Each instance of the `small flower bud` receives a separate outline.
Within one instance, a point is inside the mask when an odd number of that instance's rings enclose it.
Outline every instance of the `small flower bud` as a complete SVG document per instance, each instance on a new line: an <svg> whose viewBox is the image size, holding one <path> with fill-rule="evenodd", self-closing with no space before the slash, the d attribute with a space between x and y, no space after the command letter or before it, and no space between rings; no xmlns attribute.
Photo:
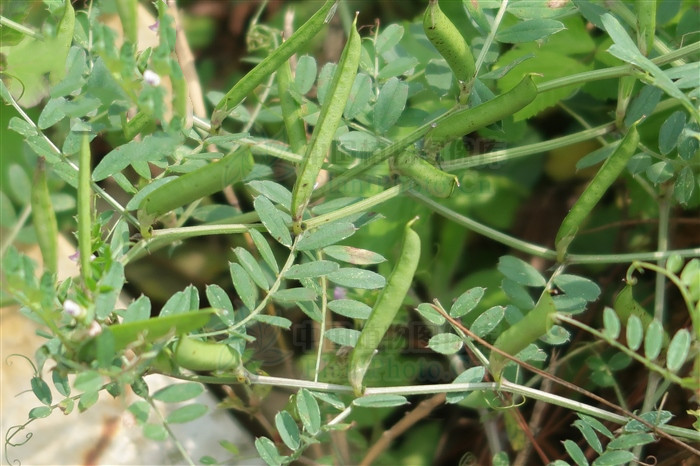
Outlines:
<svg viewBox="0 0 700 466"><path fill-rule="evenodd" d="M81 316L86 312L80 306L80 305L70 299L66 299L63 304L63 309L65 313L71 316L76 318Z"/></svg>
<svg viewBox="0 0 700 466"><path fill-rule="evenodd" d="M335 287L333 293L335 301L336 300L345 299L347 295L347 290L343 287L337 286L339 287Z"/></svg>
<svg viewBox="0 0 700 466"><path fill-rule="evenodd" d="M95 337L100 334L101 334L102 330L102 328L98 322L96 321L92 321L88 330L88 335L91 337Z"/></svg>
<svg viewBox="0 0 700 466"><path fill-rule="evenodd" d="M156 86L160 85L161 79L159 75L153 71L151 70L145 70L143 74L144 81L150 85L152 86Z"/></svg>

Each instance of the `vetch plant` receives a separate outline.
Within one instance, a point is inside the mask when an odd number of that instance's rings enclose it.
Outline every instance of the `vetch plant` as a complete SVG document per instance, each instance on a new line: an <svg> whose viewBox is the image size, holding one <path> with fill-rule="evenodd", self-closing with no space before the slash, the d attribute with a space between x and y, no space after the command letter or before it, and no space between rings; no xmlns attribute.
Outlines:
<svg viewBox="0 0 700 466"><path fill-rule="evenodd" d="M220 434L232 458L193 458L170 426L203 417L209 409L193 400L207 384L228 386L222 405L258 419L255 448L268 465L300 461L383 464L473 461L498 464L621 464L700 455L697 398L700 387L700 247L694 234L700 202L697 26L693 2L461 2L426 1L408 22L376 22L344 1L300 2L294 20L258 24L266 4L255 14L249 71L240 73L227 89L185 52L198 36L175 14L173 1L142 5L131 0L82 4L46 1L35 17L7 2L0 11L4 63L0 88L6 114L2 167L2 298L38 323L45 342L35 354L29 387L38 400L26 423L6 431L6 460L23 429L56 411L89 410L103 391L119 397L129 387L140 399L128 407L146 437L158 442L171 437L188 463L240 462L231 440ZM75 238L81 275L58 282L58 233ZM157 43L147 48L138 42L138 6L156 15ZM320 66L316 48L324 36L343 30L335 59ZM37 243L43 258L42 271L14 246L26 237ZM172 384L151 394L146 381L155 373L171 378ZM120 18L120 32L99 21L110 11ZM548 176L542 156L555 161L565 172ZM138 296L123 307L116 303L122 291ZM588 153L579 158L566 151L583 143ZM160 403L187 403L165 415ZM283 391L285 403L277 403L269 390ZM26 63L29 51L48 59ZM54 401L50 383L63 398Z"/></svg>

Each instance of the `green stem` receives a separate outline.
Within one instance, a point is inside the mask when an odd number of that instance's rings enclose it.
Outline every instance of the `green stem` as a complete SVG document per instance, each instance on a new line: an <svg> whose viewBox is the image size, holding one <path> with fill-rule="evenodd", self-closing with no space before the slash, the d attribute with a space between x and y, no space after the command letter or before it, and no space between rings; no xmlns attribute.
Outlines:
<svg viewBox="0 0 700 466"><path fill-rule="evenodd" d="M636 68L631 65L621 65L619 66L584 72L563 77L544 82L538 84L538 93L572 85L583 84L594 81L617 78L636 75L640 73ZM659 66L664 65L686 56L691 55L700 51L700 42L695 42L664 55L655 58L650 61Z"/></svg>
<svg viewBox="0 0 700 466"><path fill-rule="evenodd" d="M625 5L621 2L616 0L613 1L607 0L605 6L617 15L631 27L636 29L638 20L637 15ZM653 47L658 51L661 56L671 53L671 50L668 45L656 36L654 36L653 43ZM685 62L681 62L677 64L680 65L685 64ZM668 61L675 61L675 58Z"/></svg>
<svg viewBox="0 0 700 466"><path fill-rule="evenodd" d="M60 149L47 137L30 117L26 114L22 108L8 92L9 98L9 102L26 122L45 140L55 154L61 158L61 163L67 164L74 172L79 173L79 168L75 163L64 156ZM91 189L113 208L117 212L128 220L133 225L140 229L140 224L136 218L131 214L116 200L93 181L91 181Z"/></svg>
<svg viewBox="0 0 700 466"><path fill-rule="evenodd" d="M690 257L698 257L700 254L700 248L694 248L690 249L672 250L660 252L642 252L632 253L595 255L585 254L569 254L566 259L567 263L574 264L599 264L626 263L638 260L642 261L666 259L675 254L685 258Z"/></svg>
<svg viewBox="0 0 700 466"><path fill-rule="evenodd" d="M254 154L265 155L270 155L296 164L301 163L303 157L293 152L286 150L289 146L278 141L264 138L252 137L243 137L235 141L238 145L233 147L231 150L235 150L240 145L247 145ZM201 131L207 136L211 130L211 126L209 122L199 117L192 115L193 126ZM220 129L220 135L229 135L230 133Z"/></svg>
<svg viewBox="0 0 700 466"><path fill-rule="evenodd" d="M515 249L535 256L552 260L556 260L556 252L545 247L524 241L501 232L460 214L449 208L419 193L409 191L409 195L415 198L439 214L469 229ZM634 261L661 260L677 254L683 257L696 257L700 255L700 248L650 252L642 252L618 254L604 254L600 255L588 254L567 254L565 263L572 264L601 264L626 263Z"/></svg>
<svg viewBox="0 0 700 466"><path fill-rule="evenodd" d="M352 410L352 406L350 406L346 408L334 418L325 425L330 426L332 426L338 424L348 417L351 414Z"/></svg>
<svg viewBox="0 0 700 466"><path fill-rule="evenodd" d="M384 394L399 395L403 396L480 391L504 391L539 400L589 415L621 425L630 422L628 418L604 410L590 405L504 380L500 383L490 382L439 384L410 386L382 387L369 387L365 389L364 396ZM248 378L251 384L291 388L304 388L317 391L344 394L349 394L353 392L352 387L346 385L332 384L295 379L248 374ZM226 377L177 374L173 377L205 383L220 384L236 384L241 382L237 377ZM658 429L676 437L696 442L700 441L700 431L667 425L657 427Z"/></svg>
<svg viewBox="0 0 700 466"><path fill-rule="evenodd" d="M25 35L33 38L39 40L43 41L44 39L42 35L34 30L24 25L18 23L10 19L0 15L0 24L1 26L10 28Z"/></svg>
<svg viewBox="0 0 700 466"><path fill-rule="evenodd" d="M672 186L662 196L659 200L659 215L657 239L657 250L663 252L669 250L669 221L672 204L671 196L672 192ZM666 304L666 282L664 274L657 274L655 284L654 316L660 322L664 323L664 311ZM665 260L658 260L658 266L663 268Z"/></svg>
<svg viewBox="0 0 700 466"><path fill-rule="evenodd" d="M320 279L321 283L320 284L322 290L321 317L320 328L314 374L314 382L317 382L320 373L321 363L324 347L324 340L326 328L326 320L328 312L327 302L328 304L327 293L327 280L326 276L321 276ZM323 260L323 252L318 252L318 260Z"/></svg>
<svg viewBox="0 0 700 466"><path fill-rule="evenodd" d="M671 207L672 203L670 197L673 189L672 185L658 200L659 216L657 239L657 250L662 251L667 251L669 246L669 220ZM654 312L655 319L662 323L664 322L664 312L666 304L666 280L664 274L657 273L655 277ZM662 379L657 372L650 371L648 375L644 398L642 405L642 412L647 412L653 409L658 400L656 397L658 386ZM635 454L639 457L643 450L643 446L639 446L634 449ZM657 265L663 268L665 260L659 260Z"/></svg>
<svg viewBox="0 0 700 466"><path fill-rule="evenodd" d="M92 229L92 210L91 171L91 153L89 145L89 136L86 132L82 137L79 161L79 177L77 198L78 210L78 235L79 257L81 271L81 275L86 285L91 278L91 267L92 245L91 239Z"/></svg>
<svg viewBox="0 0 700 466"><path fill-rule="evenodd" d="M24 226L32 211L31 204L27 204L20 214L19 218L17 220L8 234L3 236L2 241L0 248L0 258L4 257L7 250L12 244L19 233Z"/></svg>
<svg viewBox="0 0 700 466"><path fill-rule="evenodd" d="M441 215L477 233L513 248L535 256L553 260L556 260L556 251L524 241L496 230L462 215L424 195L410 190L408 194Z"/></svg>
<svg viewBox="0 0 700 466"><path fill-rule="evenodd" d="M377 205L387 201L400 195L406 188L403 184L399 184L377 194L337 210L304 221L304 225L306 229L314 228L352 215L364 212Z"/></svg>
<svg viewBox="0 0 700 466"><path fill-rule="evenodd" d="M686 306L690 314L692 323L694 328L697 339L700 339L700 316L693 305L693 299L687 287L683 284L678 276L668 271L665 267L646 262L641 261L645 259L639 259L632 262L630 266L630 270L637 269L648 269L664 276L672 282L679 290L684 300ZM670 253L659 259L660 261L665 259L672 255L674 251L665 251ZM695 257L700 256L700 247L696 251ZM689 257L693 256L685 256Z"/></svg>
<svg viewBox="0 0 700 466"><path fill-rule="evenodd" d="M501 4L494 20L491 30L485 40L475 64L475 76L478 76L481 66L485 60L503 17L505 15L509 0L502 0Z"/></svg>
<svg viewBox="0 0 700 466"><path fill-rule="evenodd" d="M225 225L205 225L189 227L170 228L163 230L155 230L150 238L142 240L125 254L120 260L125 265L135 260L140 258L154 250L180 240L203 236L244 233L250 228L264 229L263 225L233 224L227 224Z"/></svg>
<svg viewBox="0 0 700 466"><path fill-rule="evenodd" d="M374 153L370 158L355 166L344 171L341 175L336 178L331 179L328 183L315 190L312 197L313 200L320 198L350 181L355 179L373 167L404 151L405 149L419 140L429 131L461 107L456 106L427 123L419 127L398 141L394 142Z"/></svg>
<svg viewBox="0 0 700 466"><path fill-rule="evenodd" d="M245 328L245 325L263 311L271 297L279 288L283 280L285 274L294 263L296 258L296 243L300 237L299 236L292 246L291 252L282 268L277 276L275 281L265 296L254 310L250 312L250 314L240 321L231 326L226 330L235 331L241 328Z"/></svg>
<svg viewBox="0 0 700 466"><path fill-rule="evenodd" d="M591 327L576 320L565 314L557 313L554 320L567 323L583 330L602 340L606 341L607 343L643 365L651 371L658 373L663 377L681 386L684 386L683 380L680 377L666 369L650 361L636 352L631 350L616 340L609 337L603 333Z"/></svg>
<svg viewBox="0 0 700 466"><path fill-rule="evenodd" d="M149 405L153 408L162 424L175 444L177 449L190 466L194 466L195 464L189 454L186 450L182 444L177 438L175 434L170 427L168 423L158 408L155 404L152 398L149 396L147 399Z"/></svg>
<svg viewBox="0 0 700 466"><path fill-rule="evenodd" d="M241 131L242 132L248 132L252 128L260 113L270 93L275 77L275 72L269 78L261 94L255 107L251 113L249 121L245 124ZM275 47L277 47L277 40L275 40Z"/></svg>
<svg viewBox="0 0 700 466"><path fill-rule="evenodd" d="M442 164L443 170L450 172L513 160L523 157L547 152L557 148L571 145L611 133L615 129L613 123L607 123L602 125L575 133L557 138L523 146L494 151L487 154L470 156L451 161L447 161Z"/></svg>

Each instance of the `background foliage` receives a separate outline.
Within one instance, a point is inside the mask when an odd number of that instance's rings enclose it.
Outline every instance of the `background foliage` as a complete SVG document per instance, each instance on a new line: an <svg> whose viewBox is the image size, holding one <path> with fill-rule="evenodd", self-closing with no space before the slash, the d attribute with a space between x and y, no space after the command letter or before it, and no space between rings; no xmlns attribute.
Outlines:
<svg viewBox="0 0 700 466"><path fill-rule="evenodd" d="M121 0L80 3L48 1L2 3L2 191L3 304L17 302L47 340L34 356L37 375L27 382L38 399L28 423L60 410L89 409L102 389L118 397L128 385L143 399L128 407L149 439L169 439L171 425L204 416L205 406L192 402L159 419L155 403L193 400L206 384L229 384L221 405L236 412L256 438L257 453L271 465L301 459L339 463L489 463L622 464L636 459L676 463L697 452L700 378L700 249L698 244L700 43L697 5L691 1L440 2L446 21L424 2L297 2L292 22L280 4L182 2L179 15L170 3ZM58 232L75 237L81 276L56 282ZM149 394L143 378L155 372L173 376L173 385ZM15 248L35 241L42 250L42 271ZM348 385L348 373L357 373L358 353L374 353L369 369ZM410 221L422 247L400 247ZM231 458L186 458L192 462L236 462L234 447ZM135 297L124 310L115 305L122 290ZM43 366L51 366L51 381L40 377ZM6 434L9 447L23 425ZM393 297L388 290L405 286L409 291ZM64 397L53 400L49 383ZM418 258L416 274L406 262Z"/></svg>

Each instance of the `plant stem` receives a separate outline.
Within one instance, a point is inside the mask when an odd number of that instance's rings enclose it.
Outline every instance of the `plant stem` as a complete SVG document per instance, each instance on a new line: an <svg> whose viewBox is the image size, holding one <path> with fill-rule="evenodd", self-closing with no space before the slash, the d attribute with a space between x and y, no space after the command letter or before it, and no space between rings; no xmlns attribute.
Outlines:
<svg viewBox="0 0 700 466"><path fill-rule="evenodd" d="M9 102L26 122L31 125L34 130L45 140L55 154L61 159L61 163L67 164L75 173L79 173L79 168L75 163L64 156L60 149L43 133L32 119L26 114L22 108L11 95L8 90L6 93L9 98ZM133 225L140 229L140 224L137 219L126 210L123 206L104 190L94 181L90 181L92 190L104 200L122 216L126 218ZM4 83L0 85L4 87Z"/></svg>
<svg viewBox="0 0 700 466"><path fill-rule="evenodd" d="M695 332L696 338L700 339L700 318L693 305L693 299L688 289L687 288L676 275L670 272L664 267L641 261L642 259L633 261L630 267L632 269L638 269L642 268L650 270L663 275L668 279L673 282L678 289L682 296L685 304L690 314L691 319ZM664 259L673 254L673 251L667 251L672 254L664 255ZM695 257L700 256L700 250L695 255Z"/></svg>
<svg viewBox="0 0 700 466"><path fill-rule="evenodd" d="M572 134L549 140L523 146L494 151L487 154L477 155L467 157L451 161L447 161L442 164L442 168L446 171L450 172L508 161L527 156L547 152L557 148L571 145L608 134L615 130L614 125L612 122Z"/></svg>
<svg viewBox="0 0 700 466"><path fill-rule="evenodd" d="M245 324L252 320L259 314L260 314L273 294L277 291L283 280L285 274L294 263L296 256L296 250L295 248L298 238L292 247L291 251L285 263L277 276L275 281L265 296L254 310L244 318L227 329L231 331L235 331L240 328L245 328Z"/></svg>
<svg viewBox="0 0 700 466"><path fill-rule="evenodd" d="M647 261L665 259L677 253L680 257L696 257L700 256L700 248L693 248L691 249L671 250L667 251L651 252L626 253L622 254L595 255L583 254L569 254L566 261L571 264L598 264L631 262L637 260Z"/></svg>
<svg viewBox="0 0 700 466"><path fill-rule="evenodd" d="M683 381L680 377L666 369L650 361L646 358L640 355L613 339L601 332L566 315L561 313L557 313L555 318L559 321L567 323L581 329L606 342L631 358L634 359L646 367L651 371L658 373L665 378L679 385L684 386ZM647 407L648 411L651 408Z"/></svg>
<svg viewBox="0 0 700 466"><path fill-rule="evenodd" d="M92 226L92 208L91 173L91 153L89 143L89 137L86 132L82 137L79 161L79 177L77 198L78 210L78 233L79 259L82 279L85 285L91 278L91 266L92 246L91 242Z"/></svg>
<svg viewBox="0 0 700 466"><path fill-rule="evenodd" d="M671 207L672 203L670 198L673 188L671 184L669 189L661 195L658 201L659 217L657 239L657 250L662 251L667 251L669 246L669 220ZM666 278L664 274L657 273L655 277L654 312L654 318L663 323L665 319L664 312L666 304ZM644 398L642 405L641 412L647 412L653 409L657 401L655 395L661 379L658 373L654 371L650 371L648 375ZM637 457L640 457L644 447L642 445L635 447L634 452ZM660 268L664 266L665 260L660 260L656 263Z"/></svg>
<svg viewBox="0 0 700 466"><path fill-rule="evenodd" d="M475 76L477 75L484 61L497 32L507 8L509 0L502 0L500 7L494 19L493 24L489 33L485 40L475 64Z"/></svg>
<svg viewBox="0 0 700 466"><path fill-rule="evenodd" d="M583 84L594 81L606 79L620 78L621 77L635 75L639 72L631 65L621 65L619 66L584 72L555 79L538 84L538 93L540 93L559 88L572 85ZM686 56L691 55L700 51L700 42L695 42L664 55L658 57L651 60L651 62L659 66L669 63Z"/></svg>
<svg viewBox="0 0 700 466"><path fill-rule="evenodd" d="M380 438L371 446L360 463L360 466L370 466L390 445L393 440L399 437L418 422L432 413L432 411L444 403L446 398L446 393L438 393L427 399L420 402L413 410L409 412L390 428L384 431Z"/></svg>
<svg viewBox="0 0 700 466"><path fill-rule="evenodd" d="M326 329L326 320L328 313L328 309L327 305L328 301L327 294L327 281L326 276L320 276L320 284L322 291L321 302L321 322L318 324L320 329L314 374L314 382L318 381L320 370L322 355L326 346L324 340ZM318 259L322 261L323 257L322 252L318 252Z"/></svg>
<svg viewBox="0 0 700 466"><path fill-rule="evenodd" d="M141 240L137 245L130 249L120 260L125 265L136 260L153 251L169 244L185 239L202 236L233 234L246 232L251 228L263 230L265 228L260 224L226 224L224 225L203 225L199 226L171 228L163 230L155 230L150 238Z"/></svg>
<svg viewBox="0 0 700 466"><path fill-rule="evenodd" d="M381 387L369 387L365 389L364 396L386 394L407 396L414 395L427 395L439 393L452 393L478 391L503 391L539 400L589 415L621 425L630 422L628 418L590 405L504 380L499 383L491 382L438 384L411 386ZM332 392L340 394L350 394L354 391L351 386L303 380L249 374L248 378L251 384L264 385L291 388L304 388L324 392ZM205 383L220 384L235 384L241 381L236 377L207 376L193 375L182 375L174 374L173 377ZM700 442L700 432L694 430L675 426L663 425L656 428L670 435L696 442Z"/></svg>
<svg viewBox="0 0 700 466"><path fill-rule="evenodd" d="M329 426L335 425L340 423L350 415L352 411L352 406L350 406L346 408L334 418L326 424Z"/></svg>
<svg viewBox="0 0 700 466"><path fill-rule="evenodd" d="M189 454L174 433L151 397L149 396L147 400L149 404L153 409L156 413L163 426L164 427L175 444L177 449L190 466L194 466L195 464Z"/></svg>
<svg viewBox="0 0 700 466"><path fill-rule="evenodd" d="M556 260L556 251L524 241L501 232L460 214L424 195L413 191L409 191L409 195L413 197L441 215L479 234L483 235L501 243L523 252L548 259Z"/></svg>
<svg viewBox="0 0 700 466"><path fill-rule="evenodd" d="M415 198L439 214L477 233L520 251L550 260L556 260L556 252L548 248L521 240L496 230L472 219L466 217L420 193L409 191L409 195ZM565 263L572 264L596 264L623 263L635 261L660 260L665 259L672 255L677 254L683 257L695 257L700 256L700 248L650 252L642 252L618 254L604 254L600 255L588 254L567 254Z"/></svg>
<svg viewBox="0 0 700 466"><path fill-rule="evenodd" d="M404 184L399 184L374 195L357 202L329 213L318 216L305 221L304 224L307 229L313 228L356 214L364 212L373 207L400 195L406 188Z"/></svg>
<svg viewBox="0 0 700 466"><path fill-rule="evenodd" d="M18 32L35 39L43 41L44 39L41 34L26 26L18 23L10 19L0 15L0 26L7 27L13 29Z"/></svg>
<svg viewBox="0 0 700 466"><path fill-rule="evenodd" d="M24 226L32 211L31 204L27 204L21 212L19 217L13 226L10 232L5 236L3 236L2 243L0 247L0 258L4 257L7 250L12 244L19 233Z"/></svg>
<svg viewBox="0 0 700 466"><path fill-rule="evenodd" d="M265 155L270 155L296 164L301 163L303 157L293 152L286 150L289 146L278 141L262 138L246 136L236 140L236 145L230 150L234 150L241 145L247 145L254 154ZM193 126L203 131L208 134L211 128L210 123L199 117L193 115ZM220 129L220 135L229 135L226 131Z"/></svg>

